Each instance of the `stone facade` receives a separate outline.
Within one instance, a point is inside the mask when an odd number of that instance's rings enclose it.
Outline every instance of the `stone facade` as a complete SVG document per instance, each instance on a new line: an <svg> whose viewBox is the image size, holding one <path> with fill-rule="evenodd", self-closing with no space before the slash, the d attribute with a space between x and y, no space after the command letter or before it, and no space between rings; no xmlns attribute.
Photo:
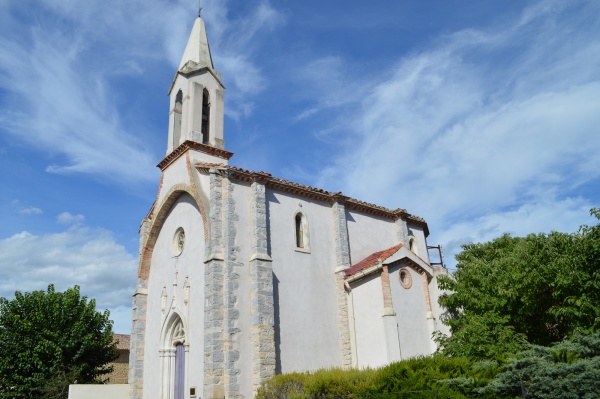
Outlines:
<svg viewBox="0 0 600 399"><path fill-rule="evenodd" d="M113 368L113 371L109 374L105 376L108 384L127 384L128 382L129 359L130 351L130 336L122 334L114 334L112 341L116 343L116 347L119 357L114 362L110 364Z"/></svg>

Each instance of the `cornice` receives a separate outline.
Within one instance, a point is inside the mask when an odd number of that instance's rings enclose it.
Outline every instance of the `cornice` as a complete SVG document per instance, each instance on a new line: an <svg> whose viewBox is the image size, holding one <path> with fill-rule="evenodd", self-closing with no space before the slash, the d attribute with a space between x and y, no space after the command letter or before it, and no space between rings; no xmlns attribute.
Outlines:
<svg viewBox="0 0 600 399"><path fill-rule="evenodd" d="M196 168L208 173L212 167L216 166L227 169L227 174L230 178L241 182L250 183L257 181L274 190L306 198L331 204L338 202L344 204L345 208L391 220L396 220L401 219L405 220L411 225L422 227L426 236L430 235L426 221L422 218L408 213L406 209L398 208L393 210L380 206L355 199L344 195L340 192L331 192L321 189L277 178L266 172L246 170L238 167L221 164L207 163L196 163Z"/></svg>
<svg viewBox="0 0 600 399"><path fill-rule="evenodd" d="M171 164L189 150L193 150L227 160L229 160L233 155L233 153L219 148L203 144L188 140L180 145L165 157L157 166L159 168L163 171Z"/></svg>

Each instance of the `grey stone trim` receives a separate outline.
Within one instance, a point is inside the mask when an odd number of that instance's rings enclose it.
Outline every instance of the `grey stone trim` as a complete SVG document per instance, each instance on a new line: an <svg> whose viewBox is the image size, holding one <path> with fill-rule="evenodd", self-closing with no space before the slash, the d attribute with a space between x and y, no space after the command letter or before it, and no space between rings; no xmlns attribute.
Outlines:
<svg viewBox="0 0 600 399"><path fill-rule="evenodd" d="M338 306L338 327L340 344L340 348L342 356L342 368L350 368L352 365L352 351L348 311L348 299L344 283L344 270L349 267L351 262L350 258L349 241L347 226L346 213L344 204L340 202L335 202L332 206L334 229L336 260L337 265L335 271L336 294Z"/></svg>
<svg viewBox="0 0 600 399"><path fill-rule="evenodd" d="M351 263L350 259L349 240L347 226L346 213L344 204L339 202L335 202L332 207L334 224L335 244L337 268L347 269Z"/></svg>
<svg viewBox="0 0 600 399"><path fill-rule="evenodd" d="M251 334L252 356L252 381L253 391L256 392L262 382L275 375L276 363L273 291L273 272L271 259L268 254L268 236L266 206L266 192L265 185L255 181L251 186L251 250L252 254L249 264L251 284Z"/></svg>
<svg viewBox="0 0 600 399"><path fill-rule="evenodd" d="M410 246L407 220L403 218L398 218L395 223L396 225L397 239L399 243L401 243L408 248Z"/></svg>
<svg viewBox="0 0 600 399"><path fill-rule="evenodd" d="M130 399L142 399L143 393L144 357L147 302L147 281L142 279L138 279L138 288L133 296L132 315L132 329L130 341L130 348L129 371L128 379L130 388Z"/></svg>
<svg viewBox="0 0 600 399"><path fill-rule="evenodd" d="M208 399L222 399L224 395L223 385L224 381L224 365L225 361L224 350L224 313L223 309L224 289L224 261L213 257L205 263L205 302L204 341L204 377L203 398ZM223 251L222 244L223 229L222 224L222 176L216 171L211 170L210 181L210 210L209 214L211 230L211 236L209 252L213 253L217 250Z"/></svg>
<svg viewBox="0 0 600 399"><path fill-rule="evenodd" d="M244 265L238 261L239 247L236 246L236 224L240 220L235 210L235 201L233 195L234 187L226 176L223 180L223 239L225 248L223 252L225 256L224 289L223 305L225 314L224 331L225 335L224 356L224 391L226 399L242 398L239 382L239 376L241 371L236 364L240 357L238 337L240 331L238 327L239 311L236 306L238 301L237 294L239 287L239 275L238 270Z"/></svg>
<svg viewBox="0 0 600 399"><path fill-rule="evenodd" d="M139 232L140 239L139 244L139 248L138 255L141 257L142 254L150 233L151 223L151 221L147 218L149 217L145 217L140 227Z"/></svg>

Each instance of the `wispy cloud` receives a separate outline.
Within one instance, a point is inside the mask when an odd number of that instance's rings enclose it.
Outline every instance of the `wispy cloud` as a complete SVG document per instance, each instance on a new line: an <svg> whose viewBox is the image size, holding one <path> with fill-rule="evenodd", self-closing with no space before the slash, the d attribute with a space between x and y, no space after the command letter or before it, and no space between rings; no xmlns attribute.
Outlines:
<svg viewBox="0 0 600 399"><path fill-rule="evenodd" d="M81 287L82 293L96 299L98 309L117 310L110 316L115 322L116 331L130 331L130 298L134 289L137 263L134 255L127 252L124 247L117 243L110 232L77 224L62 232L45 235L36 235L25 231L0 241L0 297L12 297L15 291L28 291L44 289L52 282L60 291L76 284ZM129 312L122 311L129 308Z"/></svg>
<svg viewBox="0 0 600 399"><path fill-rule="evenodd" d="M253 97L264 89L267 81L255 59L254 54L262 38L285 23L285 16L274 8L268 1L261 1L257 7L253 7L250 12L234 20L229 19L227 7L229 2L221 2L212 4L208 10L206 19L211 22L210 26L215 28L208 33L213 34L209 38L216 69L220 71L225 78L226 84L230 89L227 94L228 106L225 111L228 116L236 120L251 114L254 107Z"/></svg>
<svg viewBox="0 0 600 399"><path fill-rule="evenodd" d="M59 224L70 225L84 223L85 219L84 215L78 214L74 215L68 212L63 212L57 216L57 221Z"/></svg>
<svg viewBox="0 0 600 399"><path fill-rule="evenodd" d="M28 208L23 208L18 211L20 214L29 215L38 215L43 213L42 209L35 207L26 207Z"/></svg>
<svg viewBox="0 0 600 399"><path fill-rule="evenodd" d="M320 102L317 109L340 108L346 118L342 126L336 118L330 129L351 138L345 142L345 151L320 175L320 184L327 187L341 187L346 193L393 207L401 206L428 219L436 240L451 240L443 231L457 232L455 223L460 220L461 231L487 229L494 220L501 220L493 230L497 236L503 229L523 233L526 227L535 228L528 221L535 217L537 229L548 230L560 227L561 215L577 213L590 205L589 201L568 197L571 190L600 178L600 137L598 129L600 121L600 24L596 17L600 6L593 2L541 2L524 11L520 18L486 31L466 30L441 38L437 44L401 58L390 70L369 81L371 88L365 97L355 96L352 103ZM345 97L346 90L328 90L328 97ZM485 233L461 237L490 238ZM531 210L533 205L542 207L539 211ZM587 210L578 219L587 218ZM352 86L348 80L342 87Z"/></svg>
<svg viewBox="0 0 600 399"><path fill-rule="evenodd" d="M5 3L0 4L0 86L5 92L0 113L0 132L45 152L54 158L45 169L52 173L84 173L129 184L155 182L156 176L152 173L157 156L144 137L159 136L146 132L154 126L145 122L147 115L130 107L138 94L127 92L136 85L127 83L127 79L139 79L147 68L167 64L176 71L194 17L193 4L182 0L174 2L136 0L125 2L114 0L87 3L83 8L69 0L42 0L34 7ZM218 43L215 56L218 69L233 80L230 113L237 118L252 112L252 98L265 84L259 68L251 60L253 38L274 28L283 18L265 1L250 14L237 21L229 21L226 12L227 2L216 2L210 9L211 13L222 14L223 18L216 18ZM28 23L23 25L23 14Z"/></svg>

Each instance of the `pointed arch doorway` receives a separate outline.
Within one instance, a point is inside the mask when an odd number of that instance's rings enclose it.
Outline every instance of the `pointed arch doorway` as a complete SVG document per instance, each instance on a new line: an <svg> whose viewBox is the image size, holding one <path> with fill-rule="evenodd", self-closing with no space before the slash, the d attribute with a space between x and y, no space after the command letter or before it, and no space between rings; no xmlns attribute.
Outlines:
<svg viewBox="0 0 600 399"><path fill-rule="evenodd" d="M186 342L186 335L183 323L179 316L175 315L163 339L162 362L162 399L184 399L186 390L187 380L186 372L187 368L186 353L188 349Z"/></svg>

